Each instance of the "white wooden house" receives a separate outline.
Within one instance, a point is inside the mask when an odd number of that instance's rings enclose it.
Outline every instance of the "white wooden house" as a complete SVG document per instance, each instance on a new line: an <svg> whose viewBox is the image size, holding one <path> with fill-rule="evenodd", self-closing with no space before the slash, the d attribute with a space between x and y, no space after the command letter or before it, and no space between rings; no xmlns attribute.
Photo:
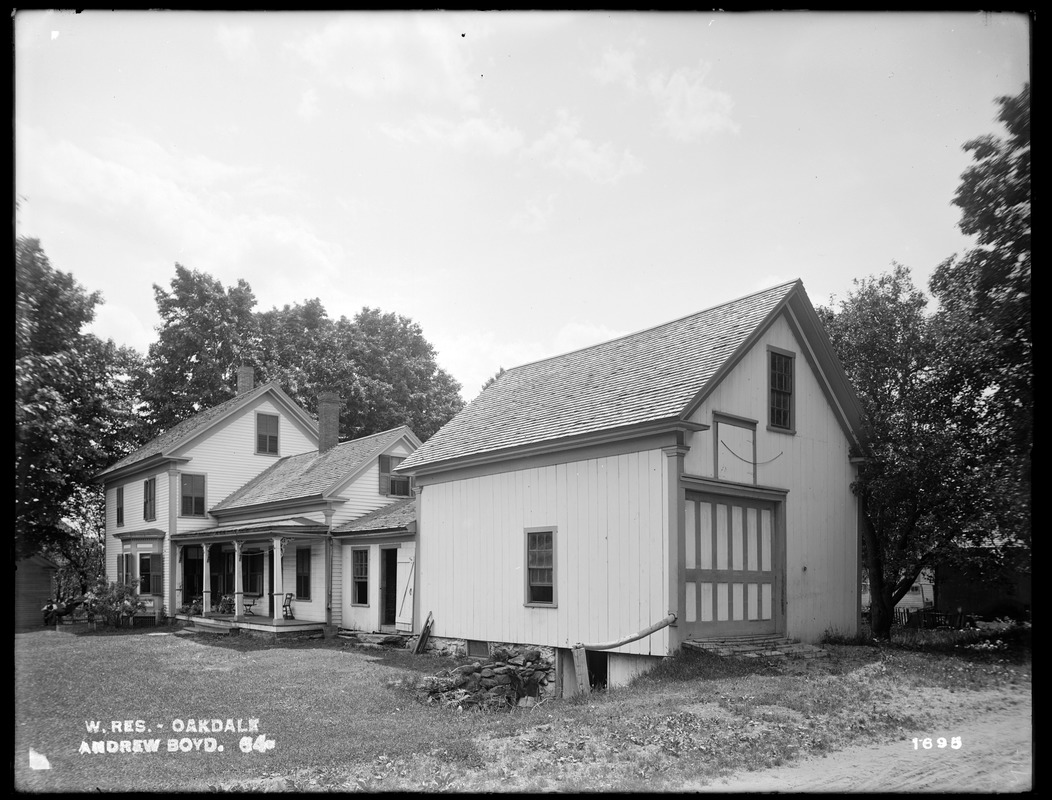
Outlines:
<svg viewBox="0 0 1052 800"><path fill-rule="evenodd" d="M779 286L616 340L509 370L399 466L402 473L415 477L418 495L418 612L433 615L432 641L477 650L495 642L552 647L564 663L575 643L614 643L674 614L675 622L650 635L609 650L605 665L609 685L621 684L690 640L772 633L813 643L827 631L854 634L860 620L858 510L851 489L861 410L800 281Z"/></svg>
<svg viewBox="0 0 1052 800"><path fill-rule="evenodd" d="M149 614L207 618L216 625L264 630L317 629L342 626L343 594L350 591L351 576L344 573L341 543L331 535L334 529L411 495L410 479L392 474L392 468L419 446L420 442L407 426L342 443L338 443L339 399L332 394L320 396L318 424L274 383L254 387L251 368L240 370L238 395L220 406L200 412L100 473L95 479L106 487L106 567L108 580L135 584ZM284 599L289 598L290 619L286 619ZM411 537L398 543L407 547L414 543Z"/></svg>

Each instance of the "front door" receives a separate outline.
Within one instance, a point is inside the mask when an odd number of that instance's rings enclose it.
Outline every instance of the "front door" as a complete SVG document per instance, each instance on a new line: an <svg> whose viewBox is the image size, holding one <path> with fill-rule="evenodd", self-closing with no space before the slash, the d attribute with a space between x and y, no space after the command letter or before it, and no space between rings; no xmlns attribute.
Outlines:
<svg viewBox="0 0 1052 800"><path fill-rule="evenodd" d="M685 621L687 637L698 638L784 633L783 591L784 579L784 528L779 518L780 504L764 500L687 492L685 503Z"/></svg>

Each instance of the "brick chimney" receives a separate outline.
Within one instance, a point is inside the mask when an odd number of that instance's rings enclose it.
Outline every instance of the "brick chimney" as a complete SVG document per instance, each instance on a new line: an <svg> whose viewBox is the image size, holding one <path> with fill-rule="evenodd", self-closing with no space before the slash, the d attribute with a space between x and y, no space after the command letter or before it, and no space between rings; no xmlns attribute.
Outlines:
<svg viewBox="0 0 1052 800"><path fill-rule="evenodd" d="M237 372L237 394L240 395L251 391L254 387L254 368L250 366L240 366Z"/></svg>
<svg viewBox="0 0 1052 800"><path fill-rule="evenodd" d="M335 392L323 392L318 397L319 433L319 453L323 453L337 444L339 440L339 418L341 403L340 397Z"/></svg>

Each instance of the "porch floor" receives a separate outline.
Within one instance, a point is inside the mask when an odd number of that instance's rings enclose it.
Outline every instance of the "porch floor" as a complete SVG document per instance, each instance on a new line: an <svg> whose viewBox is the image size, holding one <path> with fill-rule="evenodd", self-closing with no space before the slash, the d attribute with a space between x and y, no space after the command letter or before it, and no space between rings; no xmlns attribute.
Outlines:
<svg viewBox="0 0 1052 800"><path fill-rule="evenodd" d="M690 639L683 642L684 647L711 652L719 656L752 658L763 657L821 658L830 656L828 652L820 647L804 643L776 634L733 637L723 637Z"/></svg>
<svg viewBox="0 0 1052 800"><path fill-rule="evenodd" d="M282 618L259 615L236 616L231 614L211 614L207 616L202 615L176 614L175 619L189 624L189 628L183 628L193 633L193 629L217 633L234 633L242 630L278 634L309 633L319 632L324 634L325 628L324 623L304 620L287 620Z"/></svg>

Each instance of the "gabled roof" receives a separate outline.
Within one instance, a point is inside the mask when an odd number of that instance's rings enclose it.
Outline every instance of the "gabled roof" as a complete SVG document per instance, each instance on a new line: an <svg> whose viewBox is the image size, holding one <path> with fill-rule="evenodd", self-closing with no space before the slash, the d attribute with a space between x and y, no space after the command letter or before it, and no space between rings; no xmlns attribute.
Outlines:
<svg viewBox="0 0 1052 800"><path fill-rule="evenodd" d="M420 441L406 425L390 430L338 444L323 453L311 452L282 458L248 483L218 503L210 512L214 514L268 504L315 498L329 497L385 450L400 439L405 438L417 446Z"/></svg>
<svg viewBox="0 0 1052 800"><path fill-rule="evenodd" d="M683 423L782 311L791 306L798 331L809 343L822 368L833 375L829 394L838 396L843 427L857 431L857 403L800 281L787 283L618 339L508 370L397 468L399 472L413 472L425 467L431 470L461 463L467 458L484 458L573 437L662 422Z"/></svg>
<svg viewBox="0 0 1052 800"><path fill-rule="evenodd" d="M171 458L176 451L188 442L207 431L263 395L268 393L317 438L318 432L317 423L273 381L243 393L217 406L203 410L166 431L114 464L99 472L94 478L98 483L118 473L132 470L138 465L154 460Z"/></svg>
<svg viewBox="0 0 1052 800"><path fill-rule="evenodd" d="M359 533L387 531L411 531L415 528L416 516L416 506L414 498L406 498L392 503L352 521L346 522L332 529L334 534L347 533Z"/></svg>

